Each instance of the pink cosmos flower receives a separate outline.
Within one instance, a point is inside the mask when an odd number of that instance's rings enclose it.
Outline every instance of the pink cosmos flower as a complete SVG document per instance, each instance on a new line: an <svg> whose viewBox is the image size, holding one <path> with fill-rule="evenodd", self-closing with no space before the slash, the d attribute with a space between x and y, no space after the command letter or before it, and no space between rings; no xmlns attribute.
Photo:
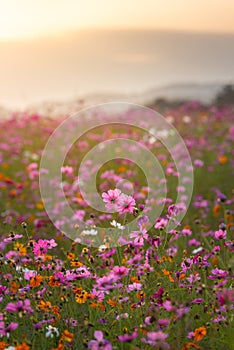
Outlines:
<svg viewBox="0 0 234 350"><path fill-rule="evenodd" d="M21 234L13 234L8 237L4 239L4 242L10 242L23 237L23 235Z"/></svg>
<svg viewBox="0 0 234 350"><path fill-rule="evenodd" d="M102 197L104 202L106 203L105 205L107 210L110 211L118 211L120 207L120 202L121 192L119 189L116 189L112 190L108 190L106 194L106 192L102 193Z"/></svg>
<svg viewBox="0 0 234 350"><path fill-rule="evenodd" d="M26 311L31 314L35 311L30 307L30 301L29 299L25 299L24 301L21 300L15 303L11 303L13 302L8 303L6 307L5 306L5 311L12 312L12 313L17 312Z"/></svg>
<svg viewBox="0 0 234 350"><path fill-rule="evenodd" d="M226 239L227 232L225 231L227 230L218 229L220 230L215 231L214 236L216 239Z"/></svg>
<svg viewBox="0 0 234 350"><path fill-rule="evenodd" d="M142 289L142 285L143 284L134 282L133 284L129 284L127 287L127 291L129 292L134 291L138 291Z"/></svg>
<svg viewBox="0 0 234 350"><path fill-rule="evenodd" d="M169 206L168 209L168 214L171 216L175 216L177 215L179 211L178 207L174 204L173 204Z"/></svg>
<svg viewBox="0 0 234 350"><path fill-rule="evenodd" d="M138 334L135 330L132 334L126 334L118 336L119 341L122 342L129 342L135 339L136 337L137 339Z"/></svg>
<svg viewBox="0 0 234 350"><path fill-rule="evenodd" d="M69 166L63 166L65 167L61 167L61 173L67 175L71 177L73 174L73 168Z"/></svg>
<svg viewBox="0 0 234 350"><path fill-rule="evenodd" d="M5 326L3 315L4 314L0 314L0 337L9 335L10 332L18 328L18 323L14 322L12 322L7 326Z"/></svg>
<svg viewBox="0 0 234 350"><path fill-rule="evenodd" d="M182 235L185 236L191 236L192 235L192 231L190 229L184 228L181 232Z"/></svg>
<svg viewBox="0 0 234 350"><path fill-rule="evenodd" d="M29 164L27 168L27 169L29 172L37 169L38 168L38 164L34 162L30 164Z"/></svg>
<svg viewBox="0 0 234 350"><path fill-rule="evenodd" d="M94 336L96 340L91 340L88 345L88 348L92 350L112 350L112 346L108 340L104 339L102 331L97 330L94 332Z"/></svg>
<svg viewBox="0 0 234 350"><path fill-rule="evenodd" d="M167 226L168 220L163 218L160 218L160 217L156 219L156 222L154 226L156 229L163 229Z"/></svg>
<svg viewBox="0 0 234 350"><path fill-rule="evenodd" d="M114 266L113 270L112 271L115 276L123 278L121 277L123 277L127 275L129 270L129 268L127 268L124 266Z"/></svg>
<svg viewBox="0 0 234 350"><path fill-rule="evenodd" d="M218 291L217 294L218 300L221 306L226 305L230 305L232 309L233 308L234 296L234 291L231 289L223 289L222 291Z"/></svg>
<svg viewBox="0 0 234 350"><path fill-rule="evenodd" d="M220 268L216 268L211 270L212 275L209 275L208 278L211 279L217 279L215 278L221 279L227 277L228 272L226 270L218 269Z"/></svg>
<svg viewBox="0 0 234 350"><path fill-rule="evenodd" d="M194 160L194 165L198 167L202 167L204 164L205 163L201 160L199 159L195 159L197 160Z"/></svg>
<svg viewBox="0 0 234 350"><path fill-rule="evenodd" d="M170 348L168 343L165 342L165 340L168 336L168 334L161 332L163 331L160 331L156 332L148 332L146 338L142 338L141 341L144 343L148 344L157 348L164 349L168 349Z"/></svg>
<svg viewBox="0 0 234 350"><path fill-rule="evenodd" d="M134 209L136 205L135 199L131 196L129 195L121 194L120 199L120 207L118 211L120 214L129 213L133 213Z"/></svg>
<svg viewBox="0 0 234 350"><path fill-rule="evenodd" d="M39 255L46 254L48 250L48 249L52 249L52 248L57 246L57 244L54 240L54 239L49 240L45 240L39 239L39 241L37 242L33 242L33 252L35 255Z"/></svg>
<svg viewBox="0 0 234 350"><path fill-rule="evenodd" d="M187 277L187 281L192 284L193 283L200 280L201 279L198 273L194 273L196 274L191 274L189 275L191 276Z"/></svg>

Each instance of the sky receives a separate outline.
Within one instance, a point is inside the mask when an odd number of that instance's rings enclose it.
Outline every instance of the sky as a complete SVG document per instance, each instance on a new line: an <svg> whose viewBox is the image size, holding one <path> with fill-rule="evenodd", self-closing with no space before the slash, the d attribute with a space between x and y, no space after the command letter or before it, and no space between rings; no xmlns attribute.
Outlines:
<svg viewBox="0 0 234 350"><path fill-rule="evenodd" d="M0 0L0 107L24 108L32 104L47 101L64 101L86 96L90 94L142 94L158 87L180 83L222 83L234 81L234 0Z"/></svg>
<svg viewBox="0 0 234 350"><path fill-rule="evenodd" d="M67 31L86 28L136 28L176 30L208 32L217 32L234 33L234 0L38 0L0 0L0 39L8 40L51 35L60 34Z"/></svg>

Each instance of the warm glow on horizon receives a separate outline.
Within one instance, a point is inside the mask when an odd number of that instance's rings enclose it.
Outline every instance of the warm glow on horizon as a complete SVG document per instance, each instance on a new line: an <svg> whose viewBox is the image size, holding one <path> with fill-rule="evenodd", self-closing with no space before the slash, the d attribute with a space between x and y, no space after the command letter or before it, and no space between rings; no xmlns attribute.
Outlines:
<svg viewBox="0 0 234 350"><path fill-rule="evenodd" d="M124 28L159 29L173 30L234 33L234 0L229 0L218 1L216 0L144 0L146 1L126 0L124 2L113 0L44 0L36 1L26 0L0 0L0 39L5 40L37 37L57 34L71 30L91 28Z"/></svg>

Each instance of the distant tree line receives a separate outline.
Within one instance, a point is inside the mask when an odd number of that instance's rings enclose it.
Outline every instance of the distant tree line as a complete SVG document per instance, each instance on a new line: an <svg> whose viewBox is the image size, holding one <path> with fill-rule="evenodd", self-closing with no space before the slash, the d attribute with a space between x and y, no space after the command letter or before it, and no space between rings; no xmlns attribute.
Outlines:
<svg viewBox="0 0 234 350"><path fill-rule="evenodd" d="M213 104L220 107L227 105L231 105L234 106L234 85L230 84L228 84L224 86L223 87L217 94L213 100L212 103ZM170 100L166 98L156 98L150 105L149 103L150 108L152 106L156 106L158 110L163 112L164 111L168 108L176 108L182 105L182 104L189 103L189 100L185 99L178 99Z"/></svg>
<svg viewBox="0 0 234 350"><path fill-rule="evenodd" d="M214 104L219 105L217 106L230 105L234 105L234 85L228 84L229 85L225 85L221 91L217 94L214 100Z"/></svg>

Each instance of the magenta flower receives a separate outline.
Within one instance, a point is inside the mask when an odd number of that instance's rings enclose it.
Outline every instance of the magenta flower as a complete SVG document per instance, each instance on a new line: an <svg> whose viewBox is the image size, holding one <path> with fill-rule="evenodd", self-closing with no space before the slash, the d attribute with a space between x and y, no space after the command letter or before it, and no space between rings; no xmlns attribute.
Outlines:
<svg viewBox="0 0 234 350"><path fill-rule="evenodd" d="M231 307L233 307L234 299L234 290L230 289L223 289L222 291L218 291L217 294L218 300L221 306L226 305L231 305Z"/></svg>
<svg viewBox="0 0 234 350"><path fill-rule="evenodd" d="M177 215L179 211L178 207L174 204L173 204L169 206L168 209L168 214L171 216L175 216Z"/></svg>
<svg viewBox="0 0 234 350"><path fill-rule="evenodd" d="M129 292L134 291L138 291L142 289L142 285L143 284L134 282L133 284L129 284L127 287L127 291Z"/></svg>
<svg viewBox="0 0 234 350"><path fill-rule="evenodd" d="M148 332L147 334L147 338L142 338L141 340L142 342L151 345L149 346L153 346L156 348L164 349L168 349L170 348L168 343L165 342L165 340L168 336L168 334L161 332L163 331L159 331L157 332Z"/></svg>
<svg viewBox="0 0 234 350"><path fill-rule="evenodd" d="M168 221L167 219L161 218L160 217L156 219L156 222L154 226L156 229L160 229L160 230L164 229L167 225Z"/></svg>
<svg viewBox="0 0 234 350"><path fill-rule="evenodd" d="M54 240L54 239L49 240L45 240L39 239L39 241L33 243L33 252L35 255L39 255L46 254L48 250L48 249L52 249L52 248L57 246L57 244Z"/></svg>
<svg viewBox="0 0 234 350"><path fill-rule="evenodd" d="M113 270L112 271L114 275L121 278L127 275L128 275L128 273L129 269L123 266L114 266Z"/></svg>
<svg viewBox="0 0 234 350"><path fill-rule="evenodd" d="M226 275L228 274L226 270L224 270L216 268L211 271L212 275L209 275L208 278L211 279L222 279L228 276Z"/></svg>
<svg viewBox="0 0 234 350"><path fill-rule="evenodd" d="M118 279L118 277L113 274L110 273L109 275L101 277L96 280L96 285L94 285L94 288L98 289L100 291L106 291L116 289L120 289L118 288L122 287L122 283L116 283Z"/></svg>
<svg viewBox="0 0 234 350"><path fill-rule="evenodd" d="M194 274L190 274L190 275L191 276L187 277L187 281L192 284L193 283L200 280L201 279L198 273Z"/></svg>
<svg viewBox="0 0 234 350"><path fill-rule="evenodd" d="M12 233L11 235L3 240L5 242L10 242L23 237L24 236L20 234L16 234Z"/></svg>
<svg viewBox="0 0 234 350"><path fill-rule="evenodd" d="M4 336L8 336L10 332L18 328L18 323L14 322L12 322L7 326L6 327L3 319L3 314L0 314L0 337Z"/></svg>
<svg viewBox="0 0 234 350"><path fill-rule="evenodd" d="M94 338L95 336L96 340L91 340L88 345L88 348L92 350L112 350L112 346L108 340L104 339L102 331L96 330L94 333Z"/></svg>
<svg viewBox="0 0 234 350"><path fill-rule="evenodd" d="M65 167L61 167L61 173L67 175L71 177L73 174L73 168L69 166L63 166Z"/></svg>
<svg viewBox="0 0 234 350"><path fill-rule="evenodd" d="M21 300L15 303L9 302L5 308L5 311L11 312L12 313L17 312L21 312L26 311L26 312L31 314L35 311L31 308L30 304L30 300L29 299L25 299L24 301Z"/></svg>
<svg viewBox="0 0 234 350"><path fill-rule="evenodd" d="M219 240L223 239L227 239L226 238L227 233L226 230L218 229L220 230L216 231L215 230L214 237Z"/></svg>
<svg viewBox="0 0 234 350"><path fill-rule="evenodd" d="M194 160L194 165L198 167L202 167L204 164L205 163L201 160L199 159L195 159L197 160Z"/></svg>
<svg viewBox="0 0 234 350"><path fill-rule="evenodd" d="M181 232L182 235L185 236L191 236L192 235L192 231L190 229L184 228Z"/></svg>
<svg viewBox="0 0 234 350"><path fill-rule="evenodd" d="M136 338L137 338L138 334L135 330L132 334L126 334L118 336L119 341L122 342L130 342Z"/></svg>

